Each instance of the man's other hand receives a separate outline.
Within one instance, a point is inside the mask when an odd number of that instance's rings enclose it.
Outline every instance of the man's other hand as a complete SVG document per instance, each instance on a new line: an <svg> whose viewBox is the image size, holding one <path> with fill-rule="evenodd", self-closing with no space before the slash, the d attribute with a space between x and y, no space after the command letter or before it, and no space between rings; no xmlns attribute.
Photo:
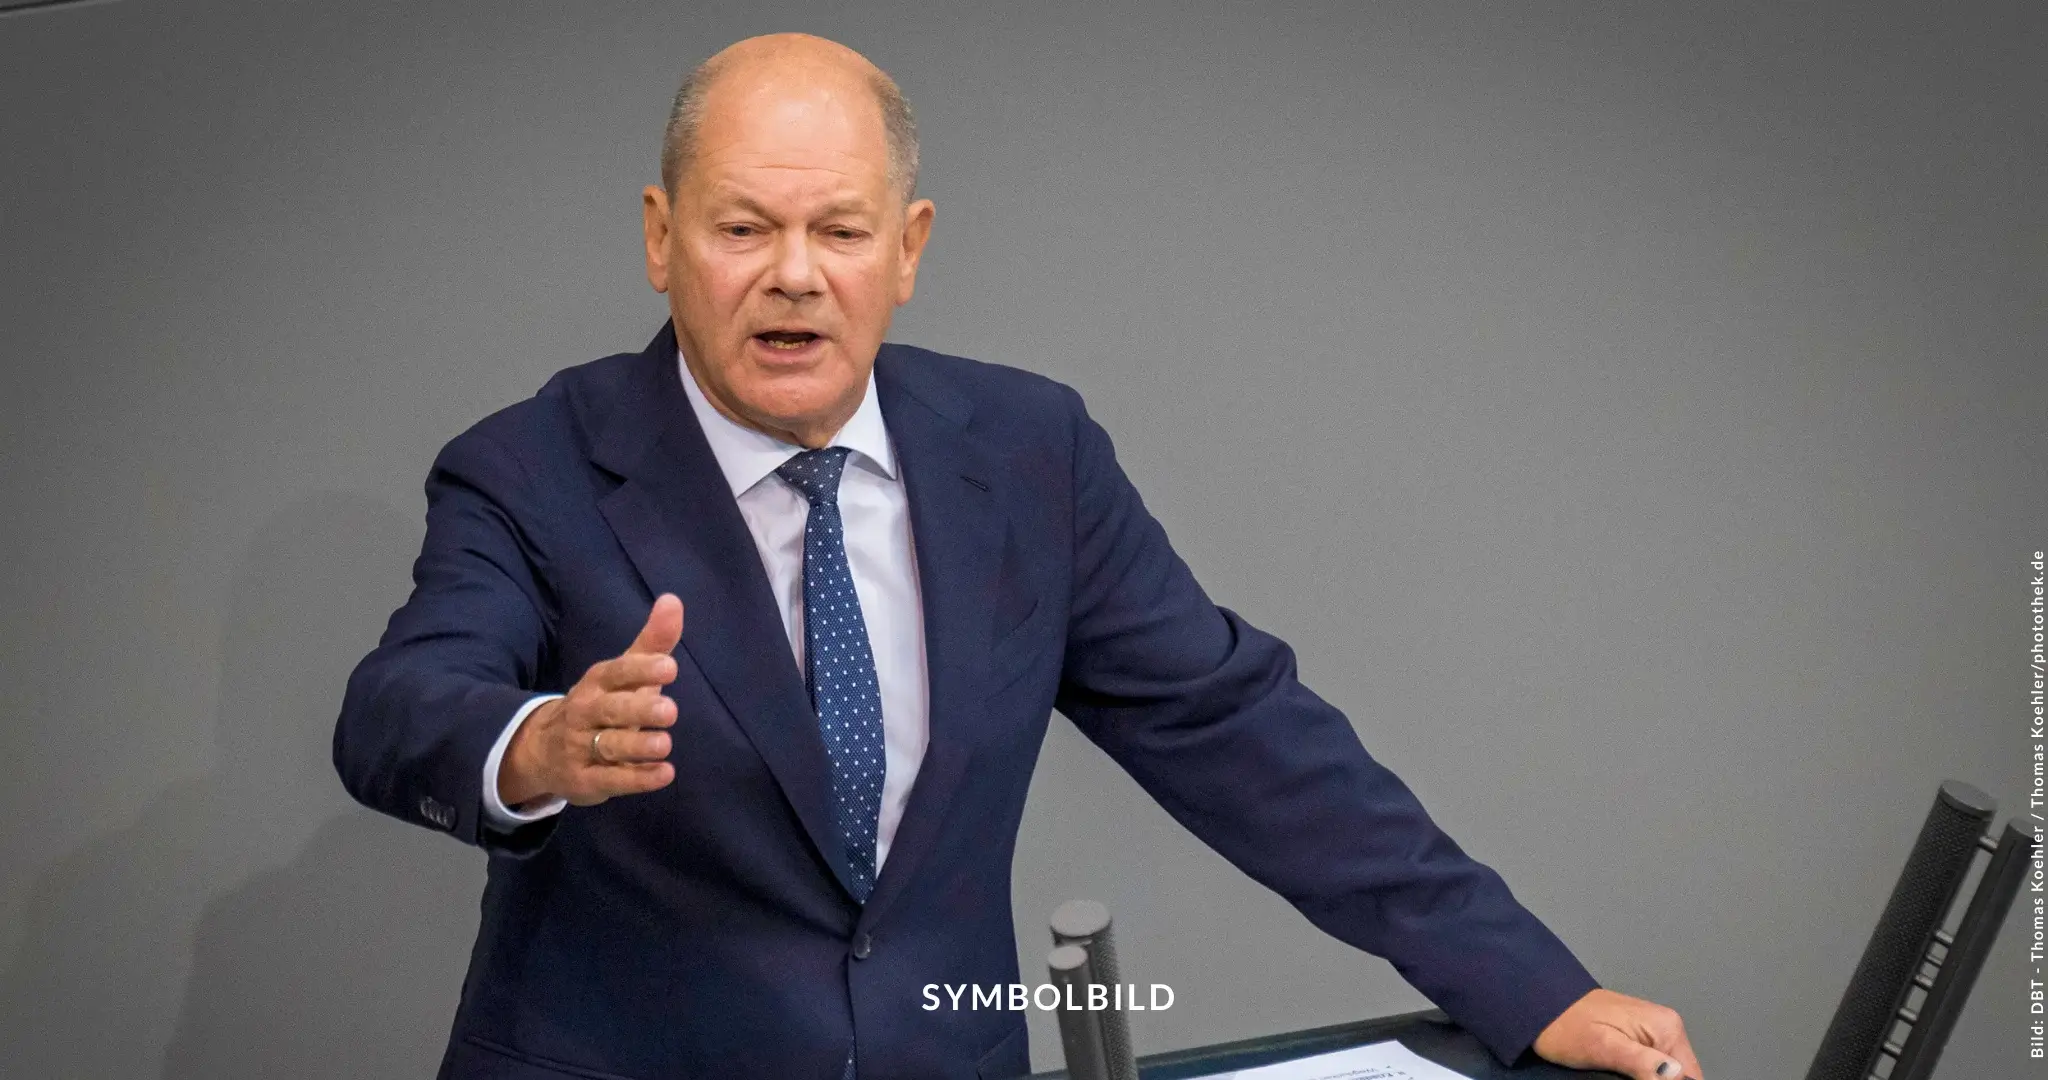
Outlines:
<svg viewBox="0 0 2048 1080"><path fill-rule="evenodd" d="M579 806L594 805L613 796L653 791L673 781L675 768L666 760L672 742L666 729L676 721L676 704L660 690L677 677L673 654L682 633L683 607L676 595L665 593L657 598L639 635L622 655L592 665L563 698L546 702L530 714L511 739L501 763L498 781L500 799L508 806L557 797Z"/></svg>
<svg viewBox="0 0 2048 1080"><path fill-rule="evenodd" d="M1532 1047L1537 1055L1556 1064L1582 1069L1606 1069L1639 1080L1705 1080L1677 1012L1667 1007L1597 987L1578 1000L1539 1034Z"/></svg>

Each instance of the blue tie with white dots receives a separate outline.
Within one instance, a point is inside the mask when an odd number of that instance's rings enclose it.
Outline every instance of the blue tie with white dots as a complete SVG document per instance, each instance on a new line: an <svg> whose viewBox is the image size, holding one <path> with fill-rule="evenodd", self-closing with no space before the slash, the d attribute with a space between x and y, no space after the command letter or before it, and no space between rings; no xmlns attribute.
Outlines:
<svg viewBox="0 0 2048 1080"><path fill-rule="evenodd" d="M805 676L831 767L835 815L845 846L856 897L865 904L875 884L878 818L885 775L885 749L881 702L868 635L848 565L837 494L849 450L842 446L801 452L778 468L776 473L803 494L810 504L805 529L803 584Z"/></svg>

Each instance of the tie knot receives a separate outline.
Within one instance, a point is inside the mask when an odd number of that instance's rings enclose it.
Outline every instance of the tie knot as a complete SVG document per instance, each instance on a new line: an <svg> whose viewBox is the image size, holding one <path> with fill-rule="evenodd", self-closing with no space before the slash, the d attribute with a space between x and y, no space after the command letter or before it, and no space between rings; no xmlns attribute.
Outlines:
<svg viewBox="0 0 2048 1080"><path fill-rule="evenodd" d="M798 490L813 505L823 504L836 505L836 495L847 457L850 452L849 448L837 446L805 451L791 458L776 469L776 473Z"/></svg>

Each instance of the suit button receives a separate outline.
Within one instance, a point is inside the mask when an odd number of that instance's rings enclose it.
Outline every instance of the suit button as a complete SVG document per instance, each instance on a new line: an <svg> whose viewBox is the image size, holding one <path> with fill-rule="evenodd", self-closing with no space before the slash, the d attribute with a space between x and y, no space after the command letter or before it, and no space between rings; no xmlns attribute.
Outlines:
<svg viewBox="0 0 2048 1080"><path fill-rule="evenodd" d="M872 935L863 933L859 936L855 943L852 954L855 959L863 960L869 957L872 951Z"/></svg>

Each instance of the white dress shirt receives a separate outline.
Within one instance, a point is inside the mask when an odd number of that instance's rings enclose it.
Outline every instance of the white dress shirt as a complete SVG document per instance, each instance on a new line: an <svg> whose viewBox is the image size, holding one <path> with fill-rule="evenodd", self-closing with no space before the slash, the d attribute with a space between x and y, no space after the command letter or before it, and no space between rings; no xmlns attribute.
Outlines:
<svg viewBox="0 0 2048 1080"><path fill-rule="evenodd" d="M848 563L870 642L882 705L886 763L877 835L876 870L880 872L928 743L929 689L921 603L906 494L880 408L871 371L860 406L829 444L851 450L838 492ZM692 408L749 529L780 612L797 671L804 670L802 550L809 503L774 471L804 448L736 424L711 406L679 354L681 381ZM502 732L483 766L483 798L487 819L505 830L558 813L566 804L559 799L524 810L510 809L499 798L497 778L503 754L517 728L537 706L562 695L543 694L523 703ZM684 714L670 730L674 740L687 741L692 718Z"/></svg>

